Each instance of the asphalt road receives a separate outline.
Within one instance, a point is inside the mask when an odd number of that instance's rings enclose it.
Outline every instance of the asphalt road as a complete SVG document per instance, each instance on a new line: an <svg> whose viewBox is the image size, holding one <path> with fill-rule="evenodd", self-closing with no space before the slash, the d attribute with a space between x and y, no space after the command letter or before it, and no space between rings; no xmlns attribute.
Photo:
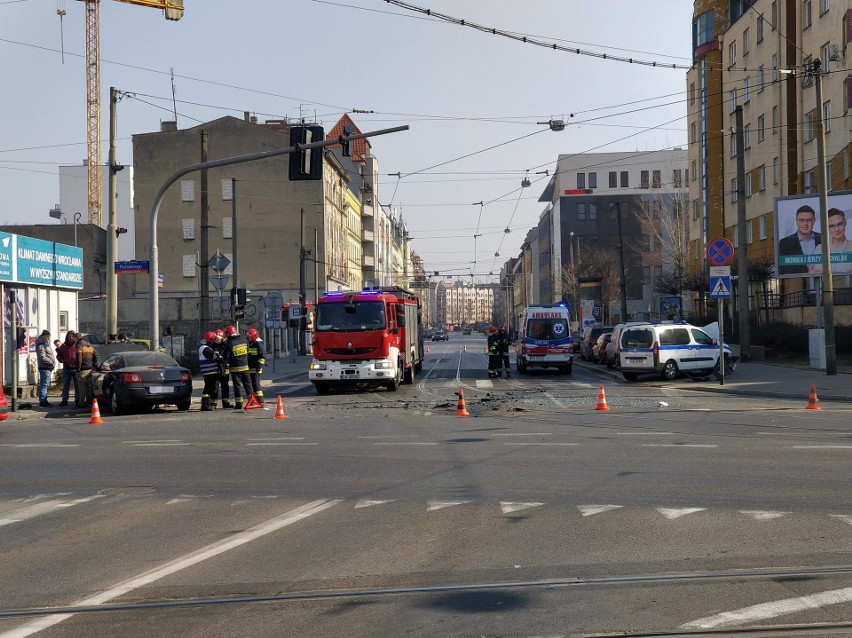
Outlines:
<svg viewBox="0 0 852 638"><path fill-rule="evenodd" d="M687 632L769 626L768 635L780 635L781 625L803 624L826 635L852 635L852 528L850 407L826 403L820 412L804 410L802 403L681 391L662 383L614 384L589 364L576 364L573 375L544 373L491 381L485 377L484 338L454 336L450 342L430 344L432 352L416 382L397 391L343 392L319 399L303 378L283 384L288 420L273 420L274 410L105 415L105 426L90 425L80 416L13 422L0 431L0 636L330 636L541 636L620 632ZM600 383L605 383L608 411L596 410ZM455 417L461 388L470 417Z"/></svg>

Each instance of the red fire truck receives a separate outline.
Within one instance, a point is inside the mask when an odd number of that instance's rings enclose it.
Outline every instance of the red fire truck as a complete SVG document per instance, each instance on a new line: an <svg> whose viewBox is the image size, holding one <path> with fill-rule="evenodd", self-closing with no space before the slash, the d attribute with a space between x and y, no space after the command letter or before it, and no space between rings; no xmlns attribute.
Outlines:
<svg viewBox="0 0 852 638"><path fill-rule="evenodd" d="M359 292L347 291L324 293L317 303L314 323L313 358L309 371L309 378L320 395L327 394L334 386L384 386L390 391L396 391L401 383L413 383L415 374L421 370L423 357L422 314L420 301L414 294L399 287L365 288Z"/></svg>

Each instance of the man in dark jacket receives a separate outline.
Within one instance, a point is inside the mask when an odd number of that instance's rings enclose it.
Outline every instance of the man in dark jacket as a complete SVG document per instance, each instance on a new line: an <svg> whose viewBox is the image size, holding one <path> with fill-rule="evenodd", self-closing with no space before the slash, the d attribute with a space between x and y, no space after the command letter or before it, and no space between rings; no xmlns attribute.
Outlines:
<svg viewBox="0 0 852 638"><path fill-rule="evenodd" d="M510 378L510 372L509 351L511 344L511 339L507 333L504 326L500 326L497 335L497 351L495 365L497 376L501 376L501 371L505 369L506 378Z"/></svg>
<svg viewBox="0 0 852 638"><path fill-rule="evenodd" d="M71 382L73 381L75 405L79 407L81 398L80 394L79 381L77 373L77 361L76 348L77 336L74 331L68 331L66 335L65 342L57 349L57 358L63 365L63 385L62 389L60 407L66 407L68 403Z"/></svg>
<svg viewBox="0 0 852 638"><path fill-rule="evenodd" d="M36 354L39 376L38 395L40 407L51 407L51 405L47 400L47 394L52 378L55 365L55 358L53 350L51 346L50 333L48 330L44 330L36 342Z"/></svg>
<svg viewBox="0 0 852 638"><path fill-rule="evenodd" d="M265 361L264 345L259 333L256 329L252 328L247 331L248 345L248 356L249 374L251 381L251 385L256 398L262 404L264 397L260 381L260 378Z"/></svg>
<svg viewBox="0 0 852 638"><path fill-rule="evenodd" d="M93 399L93 391L91 375L92 371L98 364L98 357L97 352L92 346L86 337L83 335L76 345L77 355L77 372L83 393L83 399L81 406L86 407L90 407Z"/></svg>
<svg viewBox="0 0 852 638"><path fill-rule="evenodd" d="M797 210L795 219L797 227L796 232L779 240L778 252L780 263L783 256L797 257L821 253L821 234L813 231L817 214L810 205L803 205ZM801 274L806 275L809 271L808 265L803 262L795 265L786 265L779 263L779 274Z"/></svg>
<svg viewBox="0 0 852 638"><path fill-rule="evenodd" d="M497 343L498 338L494 326L490 326L488 330L487 344L488 366L487 374L489 378L493 378L497 376L496 367L498 346Z"/></svg>
<svg viewBox="0 0 852 638"><path fill-rule="evenodd" d="M241 335L234 326L230 325L225 328L225 334L227 338L226 349L228 356L228 366L231 373L235 402L234 409L242 409L244 404L240 388L244 389L247 399L252 393L248 361L248 343L245 336Z"/></svg>

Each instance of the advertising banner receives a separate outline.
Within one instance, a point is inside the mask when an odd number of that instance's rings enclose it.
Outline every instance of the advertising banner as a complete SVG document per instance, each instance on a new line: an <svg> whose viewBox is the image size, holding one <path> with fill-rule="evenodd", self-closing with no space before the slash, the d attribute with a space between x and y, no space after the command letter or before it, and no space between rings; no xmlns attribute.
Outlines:
<svg viewBox="0 0 852 638"><path fill-rule="evenodd" d="M822 228L819 212L819 197L815 194L793 196L775 199L775 231L776 277L789 278L821 275L823 270L822 257L822 241L830 241L830 258L832 275L852 275L852 241L847 235L848 220L852 212L852 191L828 193L828 229Z"/></svg>

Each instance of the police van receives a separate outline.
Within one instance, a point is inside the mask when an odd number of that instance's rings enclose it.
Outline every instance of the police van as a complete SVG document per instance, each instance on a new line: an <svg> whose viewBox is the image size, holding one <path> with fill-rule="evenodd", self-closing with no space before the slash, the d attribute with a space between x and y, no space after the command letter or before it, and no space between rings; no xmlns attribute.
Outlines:
<svg viewBox="0 0 852 638"><path fill-rule="evenodd" d="M717 339L713 338L703 329L682 321L668 321L656 323L632 323L624 326L618 338L616 349L615 364L627 381L634 381L642 374L659 374L662 379L670 381L682 373L694 378L706 377L714 373L719 359L719 347ZM725 346L726 371L735 370L736 360L730 348Z"/></svg>
<svg viewBox="0 0 852 638"><path fill-rule="evenodd" d="M516 347L516 365L518 372L525 373L531 368L555 368L565 374L571 374L573 365L573 350L570 326L570 316L567 307L560 304L528 306L522 313L519 337Z"/></svg>

